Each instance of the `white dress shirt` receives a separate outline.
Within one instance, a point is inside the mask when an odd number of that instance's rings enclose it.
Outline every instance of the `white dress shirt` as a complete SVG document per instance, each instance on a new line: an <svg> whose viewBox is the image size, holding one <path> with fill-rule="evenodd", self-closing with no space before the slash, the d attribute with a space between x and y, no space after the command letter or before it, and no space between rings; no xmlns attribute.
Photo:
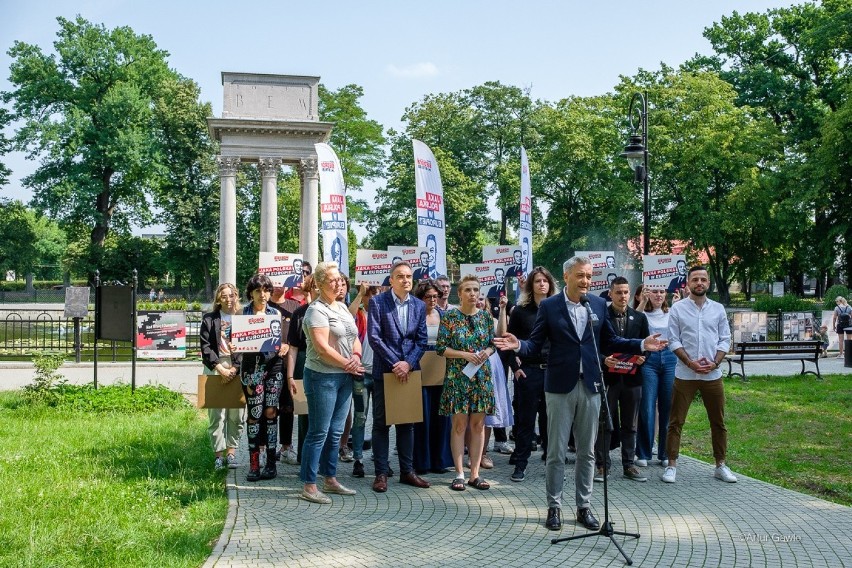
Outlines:
<svg viewBox="0 0 852 568"><path fill-rule="evenodd" d="M700 308L691 297L676 302L669 311L669 326L668 330L669 348L673 352L682 347L690 360L697 361L703 357L710 361L714 361L718 350L727 353L730 348L730 328L724 307L719 303L707 298ZM690 369L678 358L675 374L677 378L687 380L715 380L721 378L722 372L717 368L707 374L699 374Z"/></svg>

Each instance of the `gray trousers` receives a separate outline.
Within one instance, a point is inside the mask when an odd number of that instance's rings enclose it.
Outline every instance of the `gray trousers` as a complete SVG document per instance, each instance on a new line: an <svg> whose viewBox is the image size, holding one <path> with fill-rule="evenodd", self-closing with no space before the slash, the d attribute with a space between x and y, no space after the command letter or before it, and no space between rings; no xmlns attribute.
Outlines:
<svg viewBox="0 0 852 568"><path fill-rule="evenodd" d="M545 393L547 407L548 441L546 468L546 490L548 507L561 508L563 492L566 452L572 424L576 448L575 481L575 500L577 508L588 508L591 500L595 462L594 445L597 434L600 409L600 395L589 391L579 380L574 389L568 393Z"/></svg>
<svg viewBox="0 0 852 568"><path fill-rule="evenodd" d="M223 452L228 448L238 448L245 427L246 417L246 406L240 408L222 409L208 409L208 432L214 452ZM231 358L223 356L219 361L227 368L231 367ZM204 367L204 374L210 376L218 376L218 373ZM233 380L240 380L238 376Z"/></svg>

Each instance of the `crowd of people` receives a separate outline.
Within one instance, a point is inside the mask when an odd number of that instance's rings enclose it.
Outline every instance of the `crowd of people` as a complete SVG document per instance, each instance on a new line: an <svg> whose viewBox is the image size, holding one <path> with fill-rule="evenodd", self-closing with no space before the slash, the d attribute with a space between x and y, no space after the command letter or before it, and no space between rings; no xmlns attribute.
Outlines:
<svg viewBox="0 0 852 568"><path fill-rule="evenodd" d="M610 280L607 300L591 293L592 263L587 257L574 257L564 263L562 290L548 270L540 266L519 277L516 306L504 295L485 297L476 276L464 276L457 285L458 305L448 303L452 285L446 276L417 280L409 263L395 262L385 287L361 285L354 292L334 261L301 265L302 283L286 290L275 288L265 275L251 277L243 294L247 304L242 308L237 287L226 283L217 288L212 312L204 315L200 335L205 373L220 376L223 383L240 379L247 404L243 409L209 409L209 429L217 469L240 467L235 453L244 431L248 442L247 482L277 477L277 461L300 466L301 498L314 503L331 504L331 495L353 495L355 491L340 483L340 462L352 462L351 477L366 477L366 425L371 414L372 491L385 493L394 474L390 458L390 426L395 428L398 482L420 489L430 489L429 473L453 473L450 490L490 489L485 472L495 467L487 452L493 435L495 451L510 454L511 482L524 482L531 454L539 448L545 465L546 527L560 530L567 453L575 452L574 483L577 522L591 531L601 528L591 509L593 484L611 474L610 451L620 447L623 477L642 483L655 454L663 469L662 482L675 483L682 427L692 400L699 391L710 422L717 478L730 483L737 480L726 464L727 433L724 421L724 388L718 367L730 347L730 331L723 306L705 297L710 280L704 266L690 268L683 286L670 295L666 289L631 288L621 275ZM281 341L257 353L235 354L230 339L232 316L261 314L280 319ZM444 360L442 381L422 385L422 420L407 423L394 417L401 402L384 394L421 382L421 361L436 356ZM298 439L293 443L297 381L301 381L308 412L299 416ZM598 425L604 399L614 426L607 437Z"/></svg>

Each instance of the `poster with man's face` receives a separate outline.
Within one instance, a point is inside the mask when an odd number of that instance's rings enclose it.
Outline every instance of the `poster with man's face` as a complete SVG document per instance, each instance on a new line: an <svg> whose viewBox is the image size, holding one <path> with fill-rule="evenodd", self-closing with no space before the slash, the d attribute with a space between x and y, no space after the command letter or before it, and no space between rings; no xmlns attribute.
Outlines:
<svg viewBox="0 0 852 568"><path fill-rule="evenodd" d="M303 256L299 253L259 252L259 262L258 273L267 275L275 287L296 287L300 286L303 278L302 270Z"/></svg>
<svg viewBox="0 0 852 568"><path fill-rule="evenodd" d="M592 263L592 280L589 290L591 292L599 292L608 290L613 279L619 275L618 271L615 268L615 255L614 251L575 251L574 255L580 257L586 257L590 259Z"/></svg>
<svg viewBox="0 0 852 568"><path fill-rule="evenodd" d="M379 286L387 285L390 276L390 272L392 265L392 257L386 250L358 249L356 253L355 284L363 284Z"/></svg>

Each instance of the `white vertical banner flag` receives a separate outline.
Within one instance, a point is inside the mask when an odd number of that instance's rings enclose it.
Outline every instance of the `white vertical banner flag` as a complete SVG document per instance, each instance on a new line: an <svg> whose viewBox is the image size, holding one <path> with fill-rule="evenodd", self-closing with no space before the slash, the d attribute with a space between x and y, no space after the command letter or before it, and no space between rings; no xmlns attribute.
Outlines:
<svg viewBox="0 0 852 568"><path fill-rule="evenodd" d="M444 207L442 183L437 162L431 149L419 140L412 139L414 152L416 195L416 209L418 233L418 246L424 247L428 250L430 258L430 277L434 278L439 275L447 275L446 253L445 211Z"/></svg>
<svg viewBox="0 0 852 568"><path fill-rule="evenodd" d="M335 152L328 144L318 143L314 146L318 157L321 195L321 220L323 243L323 260L336 262L339 266L340 272L349 276L347 217L345 187L339 160Z"/></svg>
<svg viewBox="0 0 852 568"><path fill-rule="evenodd" d="M528 274L534 266L533 262L532 243L532 212L531 189L531 182L528 159L525 149L521 146L521 170L520 203L519 243L522 256L522 265L524 277Z"/></svg>

